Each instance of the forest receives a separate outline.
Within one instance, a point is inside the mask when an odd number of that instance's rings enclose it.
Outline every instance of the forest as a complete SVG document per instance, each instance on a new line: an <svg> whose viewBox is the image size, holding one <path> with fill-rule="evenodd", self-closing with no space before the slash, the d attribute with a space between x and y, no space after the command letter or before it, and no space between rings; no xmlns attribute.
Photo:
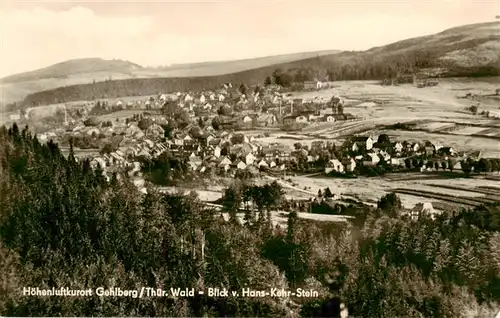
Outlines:
<svg viewBox="0 0 500 318"><path fill-rule="evenodd" d="M377 207L363 207L353 225L340 225L302 220L294 213L289 214L286 226L273 226L267 213L268 207L278 204L280 187L272 186L265 191L274 194L257 203L259 188L234 185L226 191L226 196L250 195L255 202L256 211L248 212L243 222L225 221L219 212L204 207L194 192L188 195L159 194L152 187L143 195L119 172L107 182L100 170L92 170L88 160L76 161L72 152L66 158L55 143L41 144L26 126L23 130L15 125L0 129L0 316L229 316L290 317L335 316L339 313L331 304L341 301L347 305L351 317L492 317L500 307L500 205L486 205L458 212L445 212L434 219L422 214L417 220L405 218L398 195L389 194L379 200ZM282 288L286 290L300 288L318 290L319 298L273 298L209 297L201 294L186 298L78 297L46 297L22 296L23 287L87 289L118 287L123 289L158 288L227 288L233 290ZM227 210L233 209L233 205L225 204Z"/></svg>

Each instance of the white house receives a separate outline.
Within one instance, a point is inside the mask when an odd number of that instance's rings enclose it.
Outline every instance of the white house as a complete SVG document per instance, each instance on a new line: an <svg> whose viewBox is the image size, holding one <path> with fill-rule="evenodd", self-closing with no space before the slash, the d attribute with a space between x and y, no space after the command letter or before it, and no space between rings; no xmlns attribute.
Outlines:
<svg viewBox="0 0 500 318"><path fill-rule="evenodd" d="M385 162L390 162L391 156L385 151L380 151L380 153L379 153L381 157L382 157Z"/></svg>
<svg viewBox="0 0 500 318"><path fill-rule="evenodd" d="M333 123L331 122L335 122L335 118L331 115L328 115L324 117L326 122Z"/></svg>
<svg viewBox="0 0 500 318"><path fill-rule="evenodd" d="M200 99L200 103L203 104L206 102L206 99L204 95L201 95Z"/></svg>
<svg viewBox="0 0 500 318"><path fill-rule="evenodd" d="M394 145L394 150L398 153L399 153L403 150L403 146L401 142L396 142Z"/></svg>
<svg viewBox="0 0 500 318"><path fill-rule="evenodd" d="M415 143L412 145L411 146L412 151L417 152L419 150L420 146L418 143Z"/></svg>
<svg viewBox="0 0 500 318"><path fill-rule="evenodd" d="M223 94L219 94L218 98L219 102L223 102L225 100L225 96Z"/></svg>
<svg viewBox="0 0 500 318"><path fill-rule="evenodd" d="M359 136L354 138L353 139L352 151L359 151L357 150L362 149L371 150L373 147L373 139L370 137L363 137Z"/></svg>
<svg viewBox="0 0 500 318"><path fill-rule="evenodd" d="M367 156L364 157L363 164L365 166L373 166L377 164L380 160L380 157L375 153L368 153Z"/></svg>
<svg viewBox="0 0 500 318"><path fill-rule="evenodd" d="M20 114L19 113L17 114L11 114L9 117L10 120L20 120L21 118Z"/></svg>
<svg viewBox="0 0 500 318"><path fill-rule="evenodd" d="M318 89L328 88L329 86L328 82L318 81L316 83L316 89L317 89L320 90Z"/></svg>
<svg viewBox="0 0 500 318"><path fill-rule="evenodd" d="M186 94L185 98L184 99L185 102L188 102L193 101L193 97L189 94Z"/></svg>
<svg viewBox="0 0 500 318"><path fill-rule="evenodd" d="M329 173L333 171L343 173L344 171L344 165L337 159L333 159L329 160L325 168L325 173Z"/></svg>
<svg viewBox="0 0 500 318"><path fill-rule="evenodd" d="M308 120L306 116L304 116L300 115L302 116L297 116L296 118L296 122L299 123L306 123Z"/></svg>
<svg viewBox="0 0 500 318"><path fill-rule="evenodd" d="M396 166L404 166L405 164L404 165L404 160L401 158L393 158L395 157L391 158L391 162L390 160L391 165Z"/></svg>
<svg viewBox="0 0 500 318"><path fill-rule="evenodd" d="M98 167L98 166L102 169L104 169L106 167L106 163L102 158L98 157L93 159L92 160L90 163L91 167L95 168L94 169Z"/></svg>
<svg viewBox="0 0 500 318"><path fill-rule="evenodd" d="M223 159L219 162L218 166L219 168L223 168L226 172L227 171L229 170L232 163L231 160L226 157L220 157Z"/></svg>
<svg viewBox="0 0 500 318"><path fill-rule="evenodd" d="M243 123L252 123L253 119L249 116L247 115L243 117Z"/></svg>
<svg viewBox="0 0 500 318"><path fill-rule="evenodd" d="M342 163L344 166L344 170L349 172L353 172L354 171L356 166L356 162L353 158L349 158L349 159L343 161Z"/></svg>
<svg viewBox="0 0 500 318"><path fill-rule="evenodd" d="M237 168L242 170L246 168L247 166L243 161L239 160L236 164L236 166Z"/></svg>
<svg viewBox="0 0 500 318"><path fill-rule="evenodd" d="M248 165L250 165L254 163L257 158L251 153L250 153L245 156L245 163Z"/></svg>
<svg viewBox="0 0 500 318"><path fill-rule="evenodd" d="M268 163L263 159L258 163L259 168L264 167L269 167Z"/></svg>
<svg viewBox="0 0 500 318"><path fill-rule="evenodd" d="M426 202L424 203L420 203L416 204L414 208L409 212L412 219L417 219L419 215L426 214L427 214L433 219L434 219L437 213L430 202Z"/></svg>

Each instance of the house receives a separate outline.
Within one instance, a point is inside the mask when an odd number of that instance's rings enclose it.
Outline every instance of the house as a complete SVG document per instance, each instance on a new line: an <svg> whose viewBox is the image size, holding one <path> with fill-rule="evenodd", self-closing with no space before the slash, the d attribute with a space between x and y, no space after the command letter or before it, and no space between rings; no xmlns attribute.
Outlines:
<svg viewBox="0 0 500 318"><path fill-rule="evenodd" d="M239 160L237 160L233 165L238 169L244 170L247 166L243 161Z"/></svg>
<svg viewBox="0 0 500 318"><path fill-rule="evenodd" d="M132 147L128 147L125 151L125 157L132 157L136 156L139 150L140 149L137 149Z"/></svg>
<svg viewBox="0 0 500 318"><path fill-rule="evenodd" d="M9 117L10 120L15 120L13 121L17 120L20 120L21 118L20 114L11 114Z"/></svg>
<svg viewBox="0 0 500 318"><path fill-rule="evenodd" d="M288 115L283 118L283 124L286 125L293 125L296 121L297 116L293 115Z"/></svg>
<svg viewBox="0 0 500 318"><path fill-rule="evenodd" d="M317 88L317 82L315 81L304 81L303 83L305 91L306 90L313 90Z"/></svg>
<svg viewBox="0 0 500 318"><path fill-rule="evenodd" d="M391 165L396 166L405 166L404 160L401 158L394 158L394 157L390 159L390 161Z"/></svg>
<svg viewBox="0 0 500 318"><path fill-rule="evenodd" d="M157 124L152 124L146 131L146 135L154 137L163 137L164 135L164 129L160 126Z"/></svg>
<svg viewBox="0 0 500 318"><path fill-rule="evenodd" d="M277 119L275 115L271 114L261 114L261 115L257 117L257 122L260 126L265 127L275 126L277 123Z"/></svg>
<svg viewBox="0 0 500 318"><path fill-rule="evenodd" d="M246 165L250 165L254 163L257 158L251 153L249 153L244 157Z"/></svg>
<svg viewBox="0 0 500 318"><path fill-rule="evenodd" d="M410 145L410 149L414 152L418 152L420 148L420 147L419 143L415 143Z"/></svg>
<svg viewBox="0 0 500 318"><path fill-rule="evenodd" d="M203 104L206 102L206 99L204 95L202 94L200 98L200 103Z"/></svg>
<svg viewBox="0 0 500 318"><path fill-rule="evenodd" d="M380 163L380 157L375 153L368 153L367 155L363 156L363 165L366 166L375 166L379 161Z"/></svg>
<svg viewBox="0 0 500 318"><path fill-rule="evenodd" d="M297 116L295 120L298 123L304 123L308 122L308 118L306 116L300 115L301 116Z"/></svg>
<svg viewBox="0 0 500 318"><path fill-rule="evenodd" d="M344 165L337 159L332 159L328 161L325 168L325 173L329 173L333 171L343 173L344 171Z"/></svg>
<svg viewBox="0 0 500 318"><path fill-rule="evenodd" d="M393 145L393 147L394 151L398 153L402 152L403 148L403 146L401 142L395 142Z"/></svg>
<svg viewBox="0 0 500 318"><path fill-rule="evenodd" d="M231 146L230 149L230 153L237 155L237 156L246 157L247 155L252 153L252 147L248 144L244 143L246 144L236 144Z"/></svg>
<svg viewBox="0 0 500 318"><path fill-rule="evenodd" d="M432 156L434 154L435 148L432 146L425 146L424 149L424 153L428 156Z"/></svg>
<svg viewBox="0 0 500 318"><path fill-rule="evenodd" d="M207 139L208 145L211 146L216 146L221 144L221 139L219 138L214 138L209 140L207 137Z"/></svg>
<svg viewBox="0 0 500 318"><path fill-rule="evenodd" d="M344 167L344 171L351 172L353 172L355 170L356 166L356 161L352 158L347 158L349 159L342 160L342 164Z"/></svg>
<svg viewBox="0 0 500 318"><path fill-rule="evenodd" d="M90 127L85 133L90 136L93 135L98 136L100 133L99 129L96 127Z"/></svg>
<svg viewBox="0 0 500 318"><path fill-rule="evenodd" d="M224 171L228 171L229 170L232 163L231 160L224 156L220 158L219 157L218 166L218 167L224 170Z"/></svg>
<svg viewBox="0 0 500 318"><path fill-rule="evenodd" d="M203 173L207 171L207 167L203 165L201 165L198 170L199 173Z"/></svg>
<svg viewBox="0 0 500 318"><path fill-rule="evenodd" d="M252 152L257 153L261 148L261 146L251 142L251 141L253 137L250 137L250 141L248 145L251 147L252 151Z"/></svg>
<svg viewBox="0 0 500 318"><path fill-rule="evenodd" d="M184 145L185 144L192 144L196 141L189 135L185 135L183 138Z"/></svg>
<svg viewBox="0 0 500 318"><path fill-rule="evenodd" d="M94 157L90 163L91 167L95 169L96 168L99 166L102 170L103 169L106 167L106 161L99 157L95 158Z"/></svg>
<svg viewBox="0 0 500 318"><path fill-rule="evenodd" d="M216 146L213 151L213 155L217 158L220 158L221 154L221 150L223 150L218 146Z"/></svg>
<svg viewBox="0 0 500 318"><path fill-rule="evenodd" d="M184 145L184 141L183 137L178 137L174 138L174 145L178 146L182 146Z"/></svg>
<svg viewBox="0 0 500 318"><path fill-rule="evenodd" d="M354 137L352 140L352 145L351 149L355 152L360 150L362 149L367 150L371 150L373 147L373 140L371 137L361 136L357 136L359 137Z"/></svg>
<svg viewBox="0 0 500 318"><path fill-rule="evenodd" d="M245 124L251 124L253 121L252 117L251 117L247 115L242 118L242 122Z"/></svg>
<svg viewBox="0 0 500 318"><path fill-rule="evenodd" d="M146 139L145 138L144 143L143 145L147 147L148 149L152 149L154 147L155 143L149 139Z"/></svg>
<svg viewBox="0 0 500 318"><path fill-rule="evenodd" d="M453 156L457 153L450 147L441 147L437 152L439 155L444 156Z"/></svg>
<svg viewBox="0 0 500 318"><path fill-rule="evenodd" d="M420 215L425 214L429 215L433 220L437 214L432 205L432 203L428 202L424 202L426 203L420 203L416 204L414 208L409 212L409 216L413 219L417 219Z"/></svg>
<svg viewBox="0 0 500 318"><path fill-rule="evenodd" d="M210 142L215 139L215 136L211 134L206 134L206 138L205 138L207 142L206 145L209 146L210 146Z"/></svg>
<svg viewBox="0 0 500 318"><path fill-rule="evenodd" d="M329 86L328 82L321 81L317 81L316 84L316 89L318 90L322 89L330 87Z"/></svg>
<svg viewBox="0 0 500 318"><path fill-rule="evenodd" d="M331 123L335 122L335 117L331 115L324 115L323 117L323 121Z"/></svg>
<svg viewBox="0 0 500 318"><path fill-rule="evenodd" d="M219 102L223 102L225 100L225 96L223 94L219 94L218 98Z"/></svg>
<svg viewBox="0 0 500 318"><path fill-rule="evenodd" d="M379 157L382 158L380 159L388 163L391 161L391 157L389 153L385 151L380 151L379 153Z"/></svg>
<svg viewBox="0 0 500 318"><path fill-rule="evenodd" d="M190 156L188 164L190 165L193 170L197 170L202 164L202 161L200 157L196 156Z"/></svg>
<svg viewBox="0 0 500 318"><path fill-rule="evenodd" d="M479 151L474 151L469 153L468 156L470 158L473 160L478 161L481 157L482 154L481 151L477 150ZM458 156L458 153L457 154Z"/></svg>
<svg viewBox="0 0 500 318"><path fill-rule="evenodd" d="M263 159L258 163L258 167L260 168L264 167L268 168L269 166L267 162Z"/></svg>
<svg viewBox="0 0 500 318"><path fill-rule="evenodd" d="M277 165L275 161L273 160L271 160L269 164L269 167L272 168L276 167Z"/></svg>

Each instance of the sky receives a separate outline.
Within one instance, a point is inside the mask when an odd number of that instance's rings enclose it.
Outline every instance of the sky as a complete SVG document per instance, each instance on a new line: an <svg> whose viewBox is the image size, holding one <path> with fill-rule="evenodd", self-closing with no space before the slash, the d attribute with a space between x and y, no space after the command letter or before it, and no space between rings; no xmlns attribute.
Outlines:
<svg viewBox="0 0 500 318"><path fill-rule="evenodd" d="M148 1L109 0L105 1L38 1L0 0L0 77L11 74L33 70L70 59L94 57L126 60L145 66L161 66L178 63L242 59L280 54L332 49L347 50L363 50L408 38L436 33L451 27L474 23L494 21L496 15L500 15L500 0L398 0L353 0L349 1L323 0L286 0Z"/></svg>

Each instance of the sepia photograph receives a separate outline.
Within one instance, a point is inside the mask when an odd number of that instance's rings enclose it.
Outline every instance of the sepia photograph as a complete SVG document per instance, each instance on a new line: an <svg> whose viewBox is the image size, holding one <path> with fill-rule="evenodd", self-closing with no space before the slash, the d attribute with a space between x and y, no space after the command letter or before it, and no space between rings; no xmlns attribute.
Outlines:
<svg viewBox="0 0 500 318"><path fill-rule="evenodd" d="M500 318L500 0L351 0L89 0L75 1L0 0L0 317L321 317L382 318L401 317Z"/></svg>

